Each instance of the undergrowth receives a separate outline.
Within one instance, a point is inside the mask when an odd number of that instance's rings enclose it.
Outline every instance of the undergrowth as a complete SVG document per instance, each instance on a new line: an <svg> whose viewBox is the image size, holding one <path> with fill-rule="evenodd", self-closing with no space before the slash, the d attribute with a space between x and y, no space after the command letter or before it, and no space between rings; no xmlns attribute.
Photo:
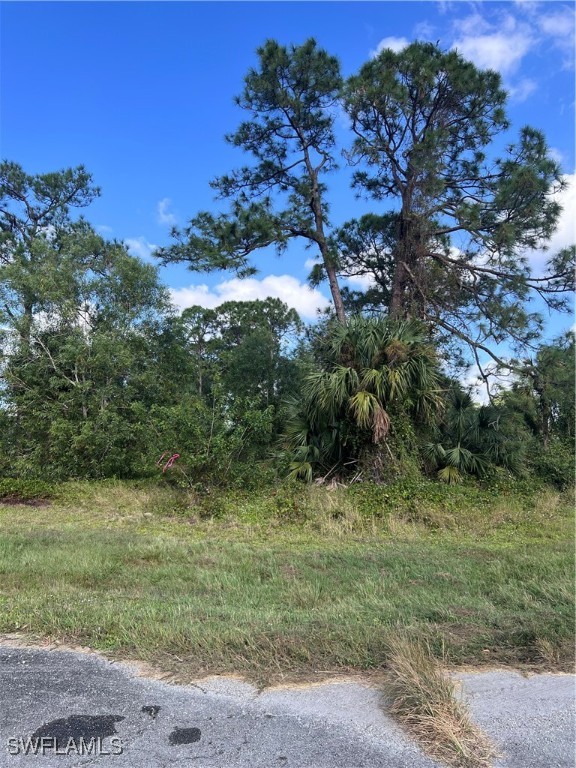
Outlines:
<svg viewBox="0 0 576 768"><path fill-rule="evenodd" d="M264 680L323 671L383 670L387 664L390 629L405 626L414 640L426 644L445 665L508 664L555 670L571 668L573 656L573 505L570 496L546 488L521 484L449 487L430 482L328 488L287 484L270 487L266 492L221 493L161 487L149 481L69 483L56 487L49 507L0 504L0 631L88 645L121 657L141 658L188 680L200 672L242 672Z"/></svg>

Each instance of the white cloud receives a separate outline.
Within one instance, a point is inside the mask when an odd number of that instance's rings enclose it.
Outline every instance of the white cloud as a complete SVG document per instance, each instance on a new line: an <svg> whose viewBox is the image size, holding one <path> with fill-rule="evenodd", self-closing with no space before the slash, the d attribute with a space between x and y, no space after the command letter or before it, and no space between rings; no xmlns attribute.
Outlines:
<svg viewBox="0 0 576 768"><path fill-rule="evenodd" d="M370 50L370 57L374 58L384 50L390 48L397 54L411 43L406 37L399 37L391 36L382 39L378 44L375 50Z"/></svg>
<svg viewBox="0 0 576 768"><path fill-rule="evenodd" d="M343 279L349 284L352 289L357 290L365 291L372 287L376 285L373 275L359 275L347 276Z"/></svg>
<svg viewBox="0 0 576 768"><path fill-rule="evenodd" d="M504 30L490 34L470 35L456 40L453 46L463 57L472 61L480 68L496 70L504 74L511 74L516 71L523 58L532 46L533 40L527 32L523 31L512 32L508 33Z"/></svg>
<svg viewBox="0 0 576 768"><path fill-rule="evenodd" d="M576 27L574 10L568 7L564 7L559 10L547 15L541 14L538 18L538 25L542 33L549 38L554 46L563 52L566 57L564 64L565 67L572 68L574 64L575 36L575 29Z"/></svg>
<svg viewBox="0 0 576 768"><path fill-rule="evenodd" d="M533 14L539 9L540 3L536 0L514 0L514 5L519 9L529 14Z"/></svg>
<svg viewBox="0 0 576 768"><path fill-rule="evenodd" d="M511 99L517 102L525 101L538 87L535 81L529 78L524 78L515 85L509 87L508 91Z"/></svg>
<svg viewBox="0 0 576 768"><path fill-rule="evenodd" d="M305 262L304 266L307 270L311 270L316 266L320 264L322 264L322 260L318 258L308 258Z"/></svg>
<svg viewBox="0 0 576 768"><path fill-rule="evenodd" d="M438 11L440 15L445 15L445 14L454 10L454 3L449 0L438 0L437 5Z"/></svg>
<svg viewBox="0 0 576 768"><path fill-rule="evenodd" d="M111 234L114 232L113 228L107 225L96 225L96 230L100 233L104 235Z"/></svg>
<svg viewBox="0 0 576 768"><path fill-rule="evenodd" d="M128 238L124 240L124 242L130 254L144 260L150 260L152 253L158 246L148 241L144 236L141 236L136 238Z"/></svg>
<svg viewBox="0 0 576 768"><path fill-rule="evenodd" d="M480 362L483 372L488 378L488 385L490 389L490 394L493 398L503 390L509 389L516 380L516 373L506 368L499 370L494 360L480 351ZM465 372L461 373L458 377L462 386L469 390L472 398L478 405L489 405L490 399L486 386L486 382L477 363L472 363ZM503 360L507 360L507 354L501 354Z"/></svg>
<svg viewBox="0 0 576 768"><path fill-rule="evenodd" d="M516 374L508 369L501 369L500 371L494 361L483 355L481 359L481 363L483 371L489 378L490 395L493 397L503 390L510 389L516 379ZM477 404L484 405L488 405L490 401L486 384L478 365L475 363L470 365L466 372L459 377L461 383L464 387L469 389L472 398ZM506 355L503 355L503 359L506 359Z"/></svg>
<svg viewBox="0 0 576 768"><path fill-rule="evenodd" d="M570 8L566 8L548 15L541 15L538 20L538 24L541 30L546 34L552 37L562 40L567 40L571 41L574 39L575 23L575 18L574 13Z"/></svg>
<svg viewBox="0 0 576 768"><path fill-rule="evenodd" d="M565 161L565 157L563 152L557 148L553 147L549 147L549 153L550 157L558 163L562 165Z"/></svg>
<svg viewBox="0 0 576 768"><path fill-rule="evenodd" d="M313 289L292 276L286 275L269 275L260 280L256 278L240 279L236 278L220 283L213 288L203 284L174 289L170 290L172 301L175 306L181 310L189 306L198 305L208 308L214 308L228 301L247 301L259 299L263 300L268 297L278 298L294 309L304 318L311 319L315 317L318 309L324 309L329 306L330 302L318 289Z"/></svg>
<svg viewBox="0 0 576 768"><path fill-rule="evenodd" d="M532 252L527 256L536 274L542 272L548 259L559 251L576 243L576 222L574 216L576 209L576 173L563 175L568 187L556 195L557 202L561 205L562 209L557 228L547 245L547 251L538 250Z"/></svg>
<svg viewBox="0 0 576 768"><path fill-rule="evenodd" d="M485 383L480 374L478 366L474 363L460 379L462 386L469 389L472 399L478 404L485 405L489 403L489 398Z"/></svg>
<svg viewBox="0 0 576 768"><path fill-rule="evenodd" d="M434 36L436 31L434 26L425 20L420 22L415 25L413 31L414 37L420 40L431 40Z"/></svg>
<svg viewBox="0 0 576 768"><path fill-rule="evenodd" d="M484 13L476 11L465 17L453 22L455 41L453 45L464 57L473 61L477 66L496 70L505 76L510 76L517 71L525 55L535 48L552 45L563 51L566 56L565 66L572 66L574 57L574 43L575 19L574 10L567 5L556 4L554 10L548 11L552 3L539 4L534 2L517 0L514 4L510 4L505 12L496 11L491 14L487 7ZM525 98L536 89L527 81L514 87L519 101Z"/></svg>
<svg viewBox="0 0 576 768"><path fill-rule="evenodd" d="M461 37L476 36L480 34L489 32L491 28L489 22L477 12L475 12L466 17L454 21L454 28Z"/></svg>
<svg viewBox="0 0 576 768"><path fill-rule="evenodd" d="M167 210L171 203L171 199L167 197L159 201L157 205L157 220L159 224L168 226L172 227L178 222L175 215Z"/></svg>

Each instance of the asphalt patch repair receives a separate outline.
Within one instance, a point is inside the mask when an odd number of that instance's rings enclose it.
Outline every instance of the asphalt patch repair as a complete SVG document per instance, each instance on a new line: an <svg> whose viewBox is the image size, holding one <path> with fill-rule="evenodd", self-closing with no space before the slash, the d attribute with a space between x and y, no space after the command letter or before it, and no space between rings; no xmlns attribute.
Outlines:
<svg viewBox="0 0 576 768"><path fill-rule="evenodd" d="M78 746L102 742L105 738L118 734L115 724L125 720L125 716L115 715L73 715L66 718L60 718L44 724L33 732L30 737L25 737L20 740L22 744L29 744L38 751L47 752L51 750L60 754L66 754L73 751L78 752ZM195 727L187 728L176 727L169 735L168 741L171 746L195 743L201 740L201 730ZM150 715L154 720L162 707L145 705L141 708L141 712ZM92 751L96 751L95 745Z"/></svg>
<svg viewBox="0 0 576 768"><path fill-rule="evenodd" d="M200 741L201 735L200 729L196 728L175 728L169 736L169 744L174 745L191 744Z"/></svg>
<svg viewBox="0 0 576 768"><path fill-rule="evenodd" d="M89 741L93 739L102 739L117 734L115 724L124 720L124 716L114 715L73 715L66 718L60 718L44 724L31 735L30 740L44 739L52 741L54 750L62 750L71 741Z"/></svg>
<svg viewBox="0 0 576 768"><path fill-rule="evenodd" d="M202 768L273 768L280 765L295 768L433 768L439 765L420 750L387 714L387 700L378 688L348 680L305 686L260 690L241 680L214 676L187 687L139 677L135 668L105 660L96 654L0 646L0 768L76 768L96 764L109 768L164 768L193 765ZM535 675L527 678L510 671L457 675L474 719L496 743L502 755L494 764L496 768L574 768L574 678L569 675ZM25 752L26 740L21 734L52 740L52 749Z"/></svg>

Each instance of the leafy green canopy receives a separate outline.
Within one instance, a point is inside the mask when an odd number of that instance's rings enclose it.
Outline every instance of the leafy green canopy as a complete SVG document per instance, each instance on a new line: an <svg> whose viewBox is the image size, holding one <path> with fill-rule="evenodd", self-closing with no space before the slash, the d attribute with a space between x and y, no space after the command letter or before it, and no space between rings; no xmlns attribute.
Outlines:
<svg viewBox="0 0 576 768"><path fill-rule="evenodd" d="M171 402L184 380L174 362L177 358L169 328L167 291L158 282L156 269L129 255L122 244L103 240L82 217L74 221L72 209L86 205L97 194L89 175L82 168L29 177L16 163L0 164L0 227L2 235L2 257L0 263L0 345L2 372L2 446L8 470L59 476L83 476L130 475L141 470L151 443L144 414L156 402Z"/></svg>
<svg viewBox="0 0 576 768"><path fill-rule="evenodd" d="M303 327L297 312L275 297L260 301L226 302L214 309L193 306L183 311L181 321L186 340L186 347L193 361L199 395L211 397L216 381L221 388L223 396L232 401L243 398L256 408L279 405L280 398L297 385L294 355Z"/></svg>
<svg viewBox="0 0 576 768"><path fill-rule="evenodd" d="M30 177L17 163L4 161L0 163L0 322L9 323L17 332L22 343L27 342L34 312L38 310L42 301L58 292L58 282L67 280L73 262L81 248L70 258L60 258L61 248L56 239L72 225L70 209L88 206L99 194L99 189L92 184L92 178L83 167ZM80 236L87 236L86 225L81 221L76 224ZM56 261L62 271L56 280L52 269ZM67 244L76 249L72 237Z"/></svg>
<svg viewBox="0 0 576 768"><path fill-rule="evenodd" d="M576 410L575 403L575 341L573 331L551 344L542 345L534 357L521 361L524 369L523 373L517 376L510 389L502 392L501 401L506 407L521 415L526 426L532 434L541 440L545 449L553 438L563 440L569 445L573 444L575 435Z"/></svg>

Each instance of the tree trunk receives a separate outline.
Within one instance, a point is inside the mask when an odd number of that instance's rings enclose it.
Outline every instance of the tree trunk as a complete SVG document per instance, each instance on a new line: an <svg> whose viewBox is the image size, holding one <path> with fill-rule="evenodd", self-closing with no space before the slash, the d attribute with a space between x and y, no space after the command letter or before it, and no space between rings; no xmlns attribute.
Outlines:
<svg viewBox="0 0 576 768"><path fill-rule="evenodd" d="M406 272L402 254L398 254L398 259L396 263L393 279L390 303L389 306L389 315L391 319L399 319L403 316L404 306L404 296L406 280Z"/></svg>
<svg viewBox="0 0 576 768"><path fill-rule="evenodd" d="M410 238L411 232L410 223L403 211L400 215L398 224L397 241L397 245L395 249L395 267L393 276L390 302L389 309L389 316L393 319L398 319L409 316L409 308L406 302L406 286L409 279L409 275L406 266L410 259L409 251L411 246Z"/></svg>
<svg viewBox="0 0 576 768"><path fill-rule="evenodd" d="M19 337L21 349L27 355L30 348L30 344L33 318L33 312L34 304L33 300L28 299L24 299L23 306L23 312L19 332Z"/></svg>
<svg viewBox="0 0 576 768"><path fill-rule="evenodd" d="M330 262L328 258L324 256L324 263L328 277L329 284L337 318L342 323L346 323L346 316L343 302L338 282L335 268Z"/></svg>
<svg viewBox="0 0 576 768"><path fill-rule="evenodd" d="M398 225L398 241L395 251L395 263L389 307L389 316L394 319L407 318L413 318L424 319L426 312L426 280L424 259L426 254L425 241L419 220L406 216L402 211Z"/></svg>
<svg viewBox="0 0 576 768"><path fill-rule="evenodd" d="M311 206L314 217L316 241L319 247L328 278L330 290L337 318L342 323L346 323L346 315L337 277L336 270L330 258L324 230L324 224L321 200L320 188L318 182L318 169L314 169L310 160L308 149L304 149L306 167L312 183L312 193Z"/></svg>

